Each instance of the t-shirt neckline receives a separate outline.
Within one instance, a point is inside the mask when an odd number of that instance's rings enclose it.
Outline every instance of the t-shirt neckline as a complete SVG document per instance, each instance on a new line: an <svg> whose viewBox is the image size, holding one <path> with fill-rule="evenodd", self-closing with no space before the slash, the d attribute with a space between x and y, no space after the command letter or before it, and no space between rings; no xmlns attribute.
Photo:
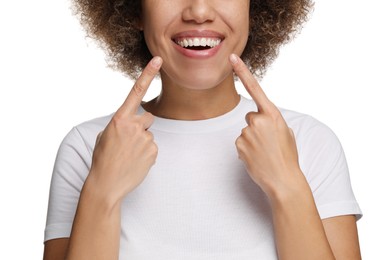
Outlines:
<svg viewBox="0 0 390 260"><path fill-rule="evenodd" d="M230 111L222 115L213 118L201 120L181 120L169 119L155 116L154 121L152 125L149 129L173 133L206 133L218 131L229 127L245 120L245 115L248 111L248 106L251 102L240 94L240 100L236 107ZM143 107L139 105L138 113L142 115L145 111Z"/></svg>

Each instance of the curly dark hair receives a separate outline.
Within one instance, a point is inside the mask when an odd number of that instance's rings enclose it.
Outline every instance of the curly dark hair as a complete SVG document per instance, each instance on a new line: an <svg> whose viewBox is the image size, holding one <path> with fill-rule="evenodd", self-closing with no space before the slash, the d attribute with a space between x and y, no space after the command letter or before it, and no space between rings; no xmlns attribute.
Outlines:
<svg viewBox="0 0 390 260"><path fill-rule="evenodd" d="M73 7L75 14L79 16L82 25L86 31L88 36L96 40L107 53L109 67L120 70L133 79L137 78L152 56L146 45L143 33L139 28L141 9L141 0L73 0ZM262 77L268 67L278 55L280 46L290 41L300 30L307 19L313 5L312 0L250 0L249 35L247 44L241 56L253 74Z"/></svg>

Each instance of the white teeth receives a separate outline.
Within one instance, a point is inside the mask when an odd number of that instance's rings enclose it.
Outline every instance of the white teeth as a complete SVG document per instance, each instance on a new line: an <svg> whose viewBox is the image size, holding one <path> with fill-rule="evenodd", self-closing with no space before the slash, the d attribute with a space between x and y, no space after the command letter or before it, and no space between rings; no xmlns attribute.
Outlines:
<svg viewBox="0 0 390 260"><path fill-rule="evenodd" d="M193 45L196 46L200 46L200 39L199 38L195 38L193 41Z"/></svg>
<svg viewBox="0 0 390 260"><path fill-rule="evenodd" d="M175 42L182 47L193 47L200 46L205 47L207 46L212 48L215 47L220 44L221 40L222 39L214 38L188 38L184 39L181 39Z"/></svg>
<svg viewBox="0 0 390 260"><path fill-rule="evenodd" d="M201 46L205 47L206 45L207 40L205 38L201 38L200 43Z"/></svg>

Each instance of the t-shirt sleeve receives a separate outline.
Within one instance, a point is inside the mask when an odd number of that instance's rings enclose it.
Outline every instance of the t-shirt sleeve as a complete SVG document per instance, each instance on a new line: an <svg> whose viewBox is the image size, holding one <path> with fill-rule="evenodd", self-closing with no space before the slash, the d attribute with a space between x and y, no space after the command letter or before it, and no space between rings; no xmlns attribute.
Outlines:
<svg viewBox="0 0 390 260"><path fill-rule="evenodd" d="M312 191L321 219L344 215L355 215L358 221L362 216L362 212L355 198L352 188L347 162L343 149L339 140L332 130L320 122L311 117L311 123L307 130L299 137L303 140L298 148L301 167L307 179Z"/></svg>
<svg viewBox="0 0 390 260"><path fill-rule="evenodd" d="M85 180L89 172L91 160L91 153L88 149L77 128L73 128L66 136L60 145L55 162L52 175L46 224L44 237L44 241L59 238L69 237L76 209L78 204L79 196Z"/></svg>

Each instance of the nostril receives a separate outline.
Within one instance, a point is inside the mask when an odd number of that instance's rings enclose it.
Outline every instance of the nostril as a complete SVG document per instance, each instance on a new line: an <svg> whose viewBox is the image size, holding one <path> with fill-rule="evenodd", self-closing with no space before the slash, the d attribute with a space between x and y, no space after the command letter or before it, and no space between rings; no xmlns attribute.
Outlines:
<svg viewBox="0 0 390 260"><path fill-rule="evenodd" d="M215 13L212 7L206 2L208 1L202 1L202 3L199 3L199 1L191 1L191 5L183 12L182 16L183 20L190 22L194 22L198 24L200 24L214 21L215 17Z"/></svg>

